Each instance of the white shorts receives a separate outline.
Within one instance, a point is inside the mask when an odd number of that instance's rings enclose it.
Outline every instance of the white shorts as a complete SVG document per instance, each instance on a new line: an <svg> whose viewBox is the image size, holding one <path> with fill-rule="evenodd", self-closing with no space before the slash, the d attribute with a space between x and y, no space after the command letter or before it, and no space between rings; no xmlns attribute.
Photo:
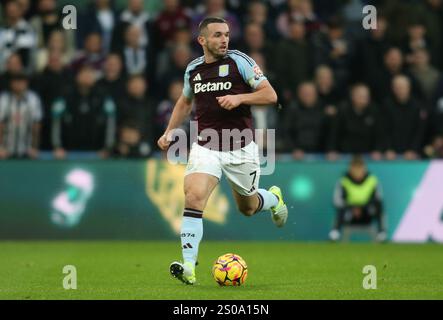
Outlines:
<svg viewBox="0 0 443 320"><path fill-rule="evenodd" d="M241 195L248 196L255 194L258 189L260 174L260 165L258 147L255 142L251 142L246 146L240 149L232 151L217 151L206 148L195 143L193 143L185 173L185 176L194 173L205 173L216 177L220 180L223 172L224 173L232 188Z"/></svg>

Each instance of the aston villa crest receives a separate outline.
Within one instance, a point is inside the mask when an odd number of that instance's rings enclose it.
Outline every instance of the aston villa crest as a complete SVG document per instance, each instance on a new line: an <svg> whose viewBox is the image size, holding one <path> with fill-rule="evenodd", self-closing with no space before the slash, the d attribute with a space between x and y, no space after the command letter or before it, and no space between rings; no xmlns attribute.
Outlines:
<svg viewBox="0 0 443 320"><path fill-rule="evenodd" d="M227 65L223 65L219 66L219 77L224 77L229 75L229 65L225 64Z"/></svg>

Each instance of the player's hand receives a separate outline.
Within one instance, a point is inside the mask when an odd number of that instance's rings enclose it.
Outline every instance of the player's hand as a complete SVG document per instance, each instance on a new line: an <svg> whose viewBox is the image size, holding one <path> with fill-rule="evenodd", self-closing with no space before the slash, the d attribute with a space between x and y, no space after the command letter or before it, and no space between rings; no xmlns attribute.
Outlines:
<svg viewBox="0 0 443 320"><path fill-rule="evenodd" d="M231 110L237 107L241 104L241 99L239 95L225 95L227 96L217 97L216 98L221 107L227 110Z"/></svg>
<svg viewBox="0 0 443 320"><path fill-rule="evenodd" d="M159 147L162 151L166 151L168 148L171 142L170 136L171 134L169 133L171 132L163 134L158 140L157 143Z"/></svg>

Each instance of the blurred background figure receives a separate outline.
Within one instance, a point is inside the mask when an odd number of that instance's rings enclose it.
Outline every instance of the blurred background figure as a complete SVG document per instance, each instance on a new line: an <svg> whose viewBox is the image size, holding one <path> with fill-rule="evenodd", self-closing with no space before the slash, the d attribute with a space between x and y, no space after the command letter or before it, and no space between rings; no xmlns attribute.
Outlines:
<svg viewBox="0 0 443 320"><path fill-rule="evenodd" d="M109 54L106 59L104 66L104 73L102 78L97 81L97 88L101 93L102 95L111 97L117 105L122 101L126 94L126 86L127 78L123 71L123 66L122 61L120 56L116 54Z"/></svg>
<svg viewBox="0 0 443 320"><path fill-rule="evenodd" d="M93 69L97 78L101 76L105 59L105 56L102 51L102 40L100 34L96 32L87 35L85 39L83 50L78 51L77 55L74 57L70 67L71 67L72 72L76 73L84 67L87 67Z"/></svg>
<svg viewBox="0 0 443 320"><path fill-rule="evenodd" d="M173 80L169 83L168 91L168 95L166 99L162 100L158 105L156 109L155 120L155 136L157 137L162 135L167 127L170 118L172 114L173 109L176 102L182 93L184 84L182 78L178 78ZM185 130L188 134L189 130L189 121L191 117L189 117L183 124L179 129Z"/></svg>
<svg viewBox="0 0 443 320"><path fill-rule="evenodd" d="M43 113L40 149L45 150L52 150L51 136L52 118L52 112L51 108L55 101L64 95L74 83L71 73L65 65L62 53L58 51L54 51L49 54L48 58L47 66L34 77L32 84L36 91L40 93L42 104Z"/></svg>
<svg viewBox="0 0 443 320"><path fill-rule="evenodd" d="M321 24L314 11L313 4L311 0L288 0L286 10L279 15L276 20L276 26L279 33L285 37L289 37L291 32L291 22L297 22L302 23L305 27L306 31L309 36L315 32L320 30Z"/></svg>
<svg viewBox="0 0 443 320"><path fill-rule="evenodd" d="M383 107L383 113L386 120L385 129L385 134L387 141L387 148L386 157L390 160L394 160L399 153L407 160L413 160L419 157L426 127L427 114L426 109L421 106L411 93L411 83L408 77L403 75L399 75L393 78L391 86L393 95L393 98L388 99Z"/></svg>
<svg viewBox="0 0 443 320"><path fill-rule="evenodd" d="M191 19L185 10L182 6L180 0L165 0L163 2L164 6L163 10L159 13L154 22L155 36L155 46L159 49L170 46L174 44L174 38L176 31L184 29L189 29L191 24Z"/></svg>
<svg viewBox="0 0 443 320"><path fill-rule="evenodd" d="M13 74L10 79L10 89L0 94L0 159L11 158L29 158L34 159L38 157L40 131L42 116L42 110L40 98L37 94L29 89L29 80L27 76L23 74Z"/></svg>
<svg viewBox="0 0 443 320"><path fill-rule="evenodd" d="M428 104L432 103L437 87L440 76L441 75L438 69L431 65L430 60L429 52L425 49L416 49L412 55L411 62L411 73L417 81L420 88L420 90L423 94L424 101Z"/></svg>
<svg viewBox="0 0 443 320"><path fill-rule="evenodd" d="M18 53L14 53L10 55L6 61L5 69L3 73L0 73L0 92L9 88L9 85L11 77L15 74L23 73L25 72L23 64L20 56Z"/></svg>
<svg viewBox="0 0 443 320"><path fill-rule="evenodd" d="M357 84L352 87L350 95L350 100L343 105L339 110L337 116L334 120L331 132L329 150L347 154L370 154L374 160L381 160L384 149L384 130L381 117L380 116L377 107L372 104L369 88L363 84Z"/></svg>
<svg viewBox="0 0 443 320"><path fill-rule="evenodd" d="M66 37L64 32L60 30L53 30L49 36L48 42L45 46L38 49L35 54L35 72L41 72L48 65L49 55L56 55L60 56L64 65L69 65L74 57L75 53L74 47L70 46L66 43Z"/></svg>
<svg viewBox="0 0 443 320"><path fill-rule="evenodd" d="M116 151L118 156L135 158L148 156L153 150L153 144L155 140L154 133L154 127L153 110L155 103L147 99L147 84L145 80L142 76L133 76L129 78L127 88L127 97L123 100L119 110L118 135L118 139Z"/></svg>
<svg viewBox="0 0 443 320"><path fill-rule="evenodd" d="M124 46L125 40L125 36L128 26L136 26L140 31L140 36L138 40L139 41L138 46L146 48L150 46L151 38L151 31L152 27L151 22L152 17L150 15L144 8L144 0L127 0L127 6L123 12L120 15L113 32L113 36L111 44L111 50L115 52L121 51Z"/></svg>
<svg viewBox="0 0 443 320"><path fill-rule="evenodd" d="M351 72L355 51L355 45L353 40L346 34L344 22L339 16L330 18L327 25L326 31L317 33L313 40L314 49L310 53L314 55L315 66L326 64L330 66L334 73L337 87L341 90L345 90L347 85L351 79Z"/></svg>
<svg viewBox="0 0 443 320"><path fill-rule="evenodd" d="M4 71L4 69L7 60L11 54L15 53L19 54L20 57L26 72L31 72L34 66L32 57L33 53L37 46L37 38L35 32L28 21L24 19L25 10L18 0L6 0L3 8L4 16L3 23L0 27L0 72Z"/></svg>
<svg viewBox="0 0 443 320"><path fill-rule="evenodd" d="M226 20L230 27L230 41L233 47L236 45L241 36L241 28L239 19L236 13L229 11L226 4L226 0L206 0L197 8L197 12L192 18L192 27L194 38L196 38L198 34L198 26L201 21L206 17L220 17Z"/></svg>
<svg viewBox="0 0 443 320"><path fill-rule="evenodd" d="M321 65L316 68L315 73L315 77L314 81L318 92L319 97L324 105L328 115L332 116L336 114L338 105L341 101L341 97L336 87L333 71L329 66L325 65Z"/></svg>
<svg viewBox="0 0 443 320"><path fill-rule="evenodd" d="M130 76L140 74L147 72L148 68L148 64L152 63L148 54L147 46L141 45L142 30L137 25L130 25L126 30L125 34L124 45L120 53L121 58L123 62L124 69L126 74Z"/></svg>
<svg viewBox="0 0 443 320"><path fill-rule="evenodd" d="M354 156L350 163L348 171L337 183L334 192L334 205L336 208L336 216L333 228L329 234L330 240L337 241L341 239L345 227L359 227L372 228L372 223L376 222L376 241L382 242L386 240L386 231L384 223L384 217L382 191L380 184L376 176L369 173L362 157L358 156Z"/></svg>
<svg viewBox="0 0 443 320"><path fill-rule="evenodd" d="M290 23L290 28L288 38L283 39L276 47L274 55L275 59L274 65L270 65L275 68L275 73L278 74L277 82L279 89L282 93L286 103L289 103L294 98L298 85L303 81L307 80L312 70L312 47L309 41L306 37L306 30L304 24L300 22L295 21ZM296 63L296 61L304 61L304 63Z"/></svg>
<svg viewBox="0 0 443 320"><path fill-rule="evenodd" d="M65 50L70 52L74 50L75 42L75 30L67 30L63 29L61 11L58 10L56 0L37 0L37 14L31 19L30 23L36 34L36 45L38 49L48 47L52 33L57 31L61 33L63 40L62 44L67 49ZM56 43L51 44L56 46ZM58 42L62 40L57 40Z"/></svg>
<svg viewBox="0 0 443 320"><path fill-rule="evenodd" d="M117 11L114 9L113 0L93 0L88 8L83 13L79 15L78 29L76 34L77 36L77 44L83 44L87 35L92 32L100 34L102 41L102 52L107 53L110 51L114 32L118 19Z"/></svg>
<svg viewBox="0 0 443 320"><path fill-rule="evenodd" d="M52 130L51 135L55 159L65 159L69 151L83 151L96 152L100 158L107 158L114 147L116 131L116 107L114 102L111 97L100 95L95 86L96 80L94 70L89 67L84 67L77 73L75 86L60 98L55 101L52 107Z"/></svg>
<svg viewBox="0 0 443 320"><path fill-rule="evenodd" d="M310 82L303 82L298 89L298 101L291 106L291 111L287 118L286 126L288 145L290 146L293 158L297 160L302 160L306 153L318 153L323 152L325 147L323 143L327 134L326 129L328 128L327 123L328 119L324 109L319 99L314 83Z"/></svg>

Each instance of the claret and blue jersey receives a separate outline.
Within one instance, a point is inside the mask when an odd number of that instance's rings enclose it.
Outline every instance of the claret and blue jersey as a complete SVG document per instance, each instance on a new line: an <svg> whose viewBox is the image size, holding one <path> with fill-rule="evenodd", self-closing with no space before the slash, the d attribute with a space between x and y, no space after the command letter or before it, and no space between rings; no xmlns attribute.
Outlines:
<svg viewBox="0 0 443 320"><path fill-rule="evenodd" d="M254 60L242 52L235 50L228 50L227 55L223 58L211 63L205 63L204 56L198 58L192 61L188 66L185 73L183 94L186 98L194 100L196 110L195 115L195 119L198 123L198 133L205 129L213 129L221 134L222 129L253 129L253 121L249 105L241 105L235 109L229 110L221 108L216 98L227 95L234 95L248 93L252 92L266 78Z"/></svg>

